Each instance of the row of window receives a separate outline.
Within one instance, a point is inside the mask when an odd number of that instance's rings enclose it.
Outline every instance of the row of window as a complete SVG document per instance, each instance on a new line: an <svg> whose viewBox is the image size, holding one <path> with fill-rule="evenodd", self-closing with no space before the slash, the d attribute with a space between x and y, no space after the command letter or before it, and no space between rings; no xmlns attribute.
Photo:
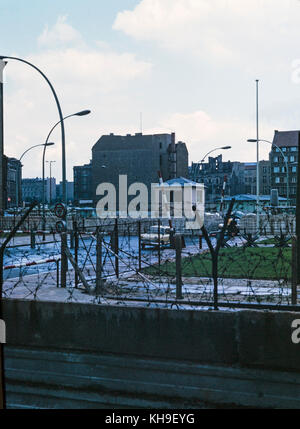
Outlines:
<svg viewBox="0 0 300 429"><path fill-rule="evenodd" d="M277 166L273 168L273 172L276 173L286 173L286 168L285 166L279 167ZM293 173L297 173L297 166L292 166L289 170Z"/></svg>
<svg viewBox="0 0 300 429"><path fill-rule="evenodd" d="M296 157L293 155L289 156L285 156L284 158L284 162L296 162ZM282 157L275 156L273 159L274 164L275 163L282 162Z"/></svg>
<svg viewBox="0 0 300 429"><path fill-rule="evenodd" d="M275 182L276 184L281 183L287 183L287 177L275 177ZM297 183L297 177L292 177L290 180L291 183Z"/></svg>
<svg viewBox="0 0 300 429"><path fill-rule="evenodd" d="M295 147L284 147L280 148L282 152L287 152L288 150L288 149L292 152L297 152L298 149L297 146L293 146ZM276 152L280 152L280 151L276 146L275 150Z"/></svg>

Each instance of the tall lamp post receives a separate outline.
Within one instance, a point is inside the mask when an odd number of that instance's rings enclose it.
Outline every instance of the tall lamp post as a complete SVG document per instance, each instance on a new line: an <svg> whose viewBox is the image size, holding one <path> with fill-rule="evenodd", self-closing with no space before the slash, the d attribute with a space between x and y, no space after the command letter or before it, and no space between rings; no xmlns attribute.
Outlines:
<svg viewBox="0 0 300 429"><path fill-rule="evenodd" d="M63 201L66 205L67 201L66 188L66 163L65 140L65 131L62 110L56 93L52 84L46 75L37 67L31 63L23 59L17 57L5 56L0 56L0 60L14 60L19 61L28 65L36 70L45 80L49 86L54 97L58 111L59 116L60 120L59 122L61 127L61 132L62 154L62 173L63 195ZM66 253L65 255L64 249L66 244L62 239L61 248L61 287L66 287L66 275L68 263ZM64 219L66 221L66 214Z"/></svg>
<svg viewBox="0 0 300 429"><path fill-rule="evenodd" d="M270 141L262 139L259 139L258 141L255 139L248 139L247 142L257 143L261 142L265 142L270 144L272 146L276 147L279 151L283 157L283 159L286 165L287 184L287 201L286 205L288 206L289 202L289 174L288 163L286 158L283 152L278 145ZM259 179L259 175L257 178L257 182ZM258 197L259 199L259 196Z"/></svg>
<svg viewBox="0 0 300 429"><path fill-rule="evenodd" d="M57 162L52 160L50 161L46 161L46 163L49 163L50 169L50 187L49 192L50 190L49 200L49 204L51 204L52 200L52 163L53 163Z"/></svg>
<svg viewBox="0 0 300 429"><path fill-rule="evenodd" d="M231 146L225 146L223 147L219 147L212 150L205 154L205 155L202 160L197 163L198 165L198 170L197 172L197 167L195 168L194 177L195 182L196 180L196 176L198 171L199 173L199 164L202 164L205 160L208 155L215 151L220 150L227 150L231 149Z"/></svg>
<svg viewBox="0 0 300 429"><path fill-rule="evenodd" d="M84 116L89 114L92 112L89 110L83 110L76 113L68 115L64 117L53 126L49 132L45 142L45 145L48 141L52 133L56 127L67 119L74 116ZM45 170L44 166L46 149L46 145L45 146L43 153L43 230L45 230L45 178ZM63 181L63 200L65 204L67 204L66 183L64 185L64 178ZM66 180L66 163L63 163L63 172L62 177L65 178L65 182ZM65 188L65 194L64 191L64 186Z"/></svg>
<svg viewBox="0 0 300 429"><path fill-rule="evenodd" d="M27 153L34 148L43 146L44 148L47 146L51 146L55 144L52 142L48 142L44 144L39 144L32 146L23 152L23 153L19 159L19 162L21 162L21 161L25 155ZM17 178L16 185L16 205L18 209L19 207L19 178Z"/></svg>
<svg viewBox="0 0 300 429"><path fill-rule="evenodd" d="M66 177L66 159L65 140L65 136L64 119L59 101L56 93L52 84L46 75L36 66L28 61L17 57L7 56L0 56L0 60L14 60L19 61L28 65L36 70L45 80L49 86L51 90L55 100L60 120L59 123L61 127L62 158L62 187L63 201L67 206L67 200ZM66 245L66 240L65 235L62 235L61 250L61 287L66 287L66 275L68 263L66 253L65 255L64 249ZM67 214L65 213L63 220L66 221Z"/></svg>

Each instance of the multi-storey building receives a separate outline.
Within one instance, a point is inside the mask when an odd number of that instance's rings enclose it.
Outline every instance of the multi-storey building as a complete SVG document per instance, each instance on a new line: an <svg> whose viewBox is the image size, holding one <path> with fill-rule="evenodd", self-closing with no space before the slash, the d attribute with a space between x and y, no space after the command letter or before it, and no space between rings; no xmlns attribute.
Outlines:
<svg viewBox="0 0 300 429"><path fill-rule="evenodd" d="M80 166L73 166L74 180L74 203L77 205L82 203L82 201L88 202L93 201L92 182L92 161L91 163Z"/></svg>
<svg viewBox="0 0 300 429"><path fill-rule="evenodd" d="M251 163L244 163L244 194L257 195L257 162ZM259 162L259 195L269 195L271 191L271 172L270 161L263 160Z"/></svg>
<svg viewBox="0 0 300 429"><path fill-rule="evenodd" d="M207 210L216 210L218 200L222 194L225 181L225 196L231 196L241 194L257 195L257 165L255 162L251 163L231 162L232 161L223 162L222 155L215 157L209 157L208 163L193 163L190 169L190 178L198 182L205 184L206 206ZM259 185L260 195L270 195L270 162L263 160L259 162Z"/></svg>
<svg viewBox="0 0 300 429"><path fill-rule="evenodd" d="M17 207L17 204L21 205L22 201L22 190L21 183L22 169L22 165L20 161L14 158L10 158L4 155L3 158L3 178L4 188L3 190L4 194L5 208ZM16 197L18 193L18 198Z"/></svg>
<svg viewBox="0 0 300 429"><path fill-rule="evenodd" d="M204 183L205 187L205 200L206 208L210 210L217 210L217 201L222 194L224 181L226 184L225 195L235 195L243 192L244 180L244 165L239 162L223 162L222 155L215 157L209 157L209 158L207 163L193 164L191 169L190 178L200 183Z"/></svg>
<svg viewBox="0 0 300 429"><path fill-rule="evenodd" d="M297 173L298 153L299 135L300 131L277 131L276 129L274 136L272 149L269 156L271 167L271 185L272 189L277 189L279 196L288 198L291 205L296 205L297 185Z"/></svg>
<svg viewBox="0 0 300 429"><path fill-rule="evenodd" d="M45 178L45 186L43 187L43 178L26 178L22 180L22 191L23 201L30 203L36 201L42 203L43 201L43 192L45 192L45 203L49 203L55 201L56 197L56 182L55 178Z"/></svg>
<svg viewBox="0 0 300 429"><path fill-rule="evenodd" d="M148 201L150 204L151 196L151 183L158 183L158 171L160 171L164 181L178 177L188 177L188 151L185 143L181 142L175 143L175 133L169 134L143 135L141 132L134 135L119 136L112 134L102 136L92 149L92 190L94 203L97 201L96 190L98 185L105 182L113 184L117 192L117 208L118 206L119 176L126 175L128 187L132 184L138 182L145 184L148 190Z"/></svg>
<svg viewBox="0 0 300 429"><path fill-rule="evenodd" d="M74 198L74 182L66 181L66 195L67 203L69 203L73 202ZM60 202L64 201L63 200L63 191L62 182L60 182L60 183L56 185L56 200Z"/></svg>

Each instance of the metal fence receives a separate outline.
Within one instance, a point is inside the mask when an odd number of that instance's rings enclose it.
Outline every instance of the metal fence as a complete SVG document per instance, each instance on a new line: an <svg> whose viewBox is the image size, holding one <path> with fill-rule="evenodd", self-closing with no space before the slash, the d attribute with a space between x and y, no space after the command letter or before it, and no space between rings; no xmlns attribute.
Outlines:
<svg viewBox="0 0 300 429"><path fill-rule="evenodd" d="M208 230L205 226L201 230L189 235L171 231L168 241L164 242L160 232L160 226L168 226L168 222L159 220L119 220L101 221L97 218L88 223L78 219L69 222L67 231L59 234L52 231L40 232L41 226L38 221L30 233L22 228L28 219L23 220L22 225L16 225L13 237L6 245L3 257L3 297L10 298L74 302L87 302L100 304L165 306L174 308L205 307L216 309L221 307L244 308L298 309L294 226L285 218L285 230L271 226L272 219L264 218L259 232L249 233L243 228L232 230L231 213L234 208L234 200L219 231ZM66 288L60 288L60 265L61 251L66 254L69 262ZM157 226L157 242L150 245L143 237L153 225ZM61 245L62 234L67 234L67 246ZM1 233L0 239L5 240L5 233ZM56 222L54 214L50 222Z"/></svg>

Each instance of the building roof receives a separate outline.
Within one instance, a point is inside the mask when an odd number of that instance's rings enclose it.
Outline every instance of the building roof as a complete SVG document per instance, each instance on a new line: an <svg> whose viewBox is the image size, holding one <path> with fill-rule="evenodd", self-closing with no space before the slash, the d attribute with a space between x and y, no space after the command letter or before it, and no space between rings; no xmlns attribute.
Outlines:
<svg viewBox="0 0 300 429"><path fill-rule="evenodd" d="M198 186L203 184L198 183L183 177L179 177L179 178L172 179L165 182L164 183L164 184L173 185L179 185L183 186L186 184L194 186Z"/></svg>
<svg viewBox="0 0 300 429"><path fill-rule="evenodd" d="M274 145L276 145L280 147L297 147L298 145L298 140L300 131L297 130L293 131L277 131L276 129L273 141Z"/></svg>
<svg viewBox="0 0 300 429"><path fill-rule="evenodd" d="M234 197L235 201L237 201L248 202L246 201L253 202L251 201L255 202L257 201L257 197L256 195L246 194L239 194L237 195L231 196L227 196L223 199L226 201L231 201ZM270 201L270 195L260 195L259 198L260 201ZM286 201L286 198L278 196L279 201Z"/></svg>

